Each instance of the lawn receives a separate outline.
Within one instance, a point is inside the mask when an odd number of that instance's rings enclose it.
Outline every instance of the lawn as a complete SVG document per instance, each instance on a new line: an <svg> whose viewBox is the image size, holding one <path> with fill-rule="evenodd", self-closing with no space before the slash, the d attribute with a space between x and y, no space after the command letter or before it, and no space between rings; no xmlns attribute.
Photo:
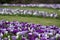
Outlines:
<svg viewBox="0 0 60 40"><path fill-rule="evenodd" d="M51 18L45 18L39 17L41 18L37 17L33 17L23 16L7 16L9 15L5 16L0 15L0 20L4 19L10 21L14 21L14 20L22 22L26 22L38 24L47 25L53 25L60 26L60 20L59 19Z"/></svg>
<svg viewBox="0 0 60 40"><path fill-rule="evenodd" d="M33 17L23 16L8 16L10 15L4 16L0 15L0 20L5 19L9 21L17 20L18 21L22 22L26 22L38 24L47 25L53 25L60 26L60 19L50 18L37 17ZM42 11L46 11L52 13L50 12L55 12L59 15L60 15L60 11L58 11L59 9L46 8L42 8L34 7L16 7L10 6L12 7L6 6L8 7L4 6L0 6L0 8L10 8L19 9L17 8L22 9L23 9L27 10L25 9L30 10L37 10Z"/></svg>

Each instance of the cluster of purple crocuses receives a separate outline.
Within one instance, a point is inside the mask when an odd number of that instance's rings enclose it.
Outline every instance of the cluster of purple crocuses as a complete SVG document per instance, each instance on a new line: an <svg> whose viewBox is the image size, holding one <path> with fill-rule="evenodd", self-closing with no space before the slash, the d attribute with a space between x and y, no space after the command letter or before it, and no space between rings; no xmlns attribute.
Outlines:
<svg viewBox="0 0 60 40"><path fill-rule="evenodd" d="M0 23L0 40L60 40L60 28L54 25L46 26L38 24L35 24L24 22L13 21L11 22L3 20L1 20Z"/></svg>

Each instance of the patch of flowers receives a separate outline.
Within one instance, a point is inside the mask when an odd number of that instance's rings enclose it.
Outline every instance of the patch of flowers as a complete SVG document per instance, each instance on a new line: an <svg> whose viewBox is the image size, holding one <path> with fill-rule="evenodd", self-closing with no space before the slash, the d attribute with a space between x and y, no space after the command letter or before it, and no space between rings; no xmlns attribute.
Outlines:
<svg viewBox="0 0 60 40"><path fill-rule="evenodd" d="M14 15L18 14L21 15L19 14L27 15L25 14L30 15L39 16L46 17L50 17L57 18L58 16L58 14L54 12L51 13L43 11L31 10L25 10L17 9L5 8L0 8L0 14L5 14Z"/></svg>
<svg viewBox="0 0 60 40"><path fill-rule="evenodd" d="M60 4L0 4L0 6L15 6L26 7L41 7L52 8L57 9L55 8L60 8Z"/></svg>
<svg viewBox="0 0 60 40"><path fill-rule="evenodd" d="M0 23L0 40L60 40L60 28L54 25L48 26L46 26L38 24L34 24L25 22L21 22L15 21L11 22L3 20L1 20Z"/></svg>

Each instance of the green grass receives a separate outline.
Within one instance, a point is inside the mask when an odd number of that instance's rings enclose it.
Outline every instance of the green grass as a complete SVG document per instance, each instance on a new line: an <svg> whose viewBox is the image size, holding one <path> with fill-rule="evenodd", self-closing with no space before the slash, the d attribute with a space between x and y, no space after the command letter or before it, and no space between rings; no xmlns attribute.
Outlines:
<svg viewBox="0 0 60 40"><path fill-rule="evenodd" d="M21 22L25 22L37 24L48 25L53 25L60 26L60 20L59 19L51 18L46 18L38 17L34 17L22 16L7 16L9 15L4 16L0 15L0 20L5 19L9 21L14 21L15 20Z"/></svg>
<svg viewBox="0 0 60 40"><path fill-rule="evenodd" d="M49 25L53 25L60 26L60 16L59 19L51 18L46 18L38 17L34 17L22 16L6 16L8 15L4 16L0 15L0 20L5 19L9 21L11 21L16 20L22 22L27 22L36 24ZM0 6L0 8L9 8L18 9L31 10L36 10L49 12L52 13L50 12L55 12L59 15L60 15L60 11L57 10L60 10L60 9L55 9L49 8L45 8L33 7L24 7L12 6L8 7L10 6Z"/></svg>

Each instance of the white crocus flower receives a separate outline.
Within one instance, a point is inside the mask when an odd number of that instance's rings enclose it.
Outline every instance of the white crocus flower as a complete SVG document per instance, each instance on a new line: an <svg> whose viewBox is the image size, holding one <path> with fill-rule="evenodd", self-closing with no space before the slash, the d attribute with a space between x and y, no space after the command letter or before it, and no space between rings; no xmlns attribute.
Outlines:
<svg viewBox="0 0 60 40"><path fill-rule="evenodd" d="M29 32L31 30L29 26L28 28Z"/></svg>
<svg viewBox="0 0 60 40"><path fill-rule="evenodd" d="M6 29L1 29L4 31L6 31Z"/></svg>
<svg viewBox="0 0 60 40"><path fill-rule="evenodd" d="M8 31L5 31L6 34L8 34Z"/></svg>
<svg viewBox="0 0 60 40"><path fill-rule="evenodd" d="M38 34L39 39L40 37L40 35L42 34Z"/></svg>
<svg viewBox="0 0 60 40"><path fill-rule="evenodd" d="M48 33L48 35L53 35L53 33Z"/></svg>
<svg viewBox="0 0 60 40"><path fill-rule="evenodd" d="M29 31L33 32L34 29L33 28Z"/></svg>
<svg viewBox="0 0 60 40"><path fill-rule="evenodd" d="M22 34L23 36L26 32L27 34L27 31L23 31L21 32L17 32L16 35L17 35L16 38L17 38Z"/></svg>
<svg viewBox="0 0 60 40"><path fill-rule="evenodd" d="M32 33L39 36L39 33L35 32Z"/></svg>
<svg viewBox="0 0 60 40"><path fill-rule="evenodd" d="M20 30L22 30L21 27Z"/></svg>
<svg viewBox="0 0 60 40"><path fill-rule="evenodd" d="M3 40L3 39L2 38L2 40Z"/></svg>
<svg viewBox="0 0 60 40"><path fill-rule="evenodd" d="M38 12L34 11L33 15L37 15L37 13Z"/></svg>
<svg viewBox="0 0 60 40"><path fill-rule="evenodd" d="M55 18L59 15L55 14L54 17Z"/></svg>
<svg viewBox="0 0 60 40"><path fill-rule="evenodd" d="M8 35L8 39L10 40L10 35Z"/></svg>
<svg viewBox="0 0 60 40"><path fill-rule="evenodd" d="M32 35L32 33L29 33L29 35Z"/></svg>
<svg viewBox="0 0 60 40"><path fill-rule="evenodd" d="M27 28L26 26L25 29Z"/></svg>
<svg viewBox="0 0 60 40"><path fill-rule="evenodd" d="M18 29L20 29L19 26Z"/></svg>
<svg viewBox="0 0 60 40"><path fill-rule="evenodd" d="M50 14L50 17L53 17L53 14Z"/></svg>
<svg viewBox="0 0 60 40"><path fill-rule="evenodd" d="M48 38L50 37L46 34L45 33L46 38Z"/></svg>
<svg viewBox="0 0 60 40"><path fill-rule="evenodd" d="M39 40L41 39L35 38L35 40Z"/></svg>
<svg viewBox="0 0 60 40"><path fill-rule="evenodd" d="M4 34L0 33L0 36L3 37L3 35Z"/></svg>
<svg viewBox="0 0 60 40"><path fill-rule="evenodd" d="M56 34L55 38L56 36L56 38L59 37L60 37L60 34Z"/></svg>
<svg viewBox="0 0 60 40"><path fill-rule="evenodd" d="M17 40L19 37L19 35L17 35L16 38Z"/></svg>
<svg viewBox="0 0 60 40"><path fill-rule="evenodd" d="M8 23L10 21L5 21Z"/></svg>
<svg viewBox="0 0 60 40"><path fill-rule="evenodd" d="M16 35L17 35L16 37L17 39L20 35L20 32L17 32Z"/></svg>

